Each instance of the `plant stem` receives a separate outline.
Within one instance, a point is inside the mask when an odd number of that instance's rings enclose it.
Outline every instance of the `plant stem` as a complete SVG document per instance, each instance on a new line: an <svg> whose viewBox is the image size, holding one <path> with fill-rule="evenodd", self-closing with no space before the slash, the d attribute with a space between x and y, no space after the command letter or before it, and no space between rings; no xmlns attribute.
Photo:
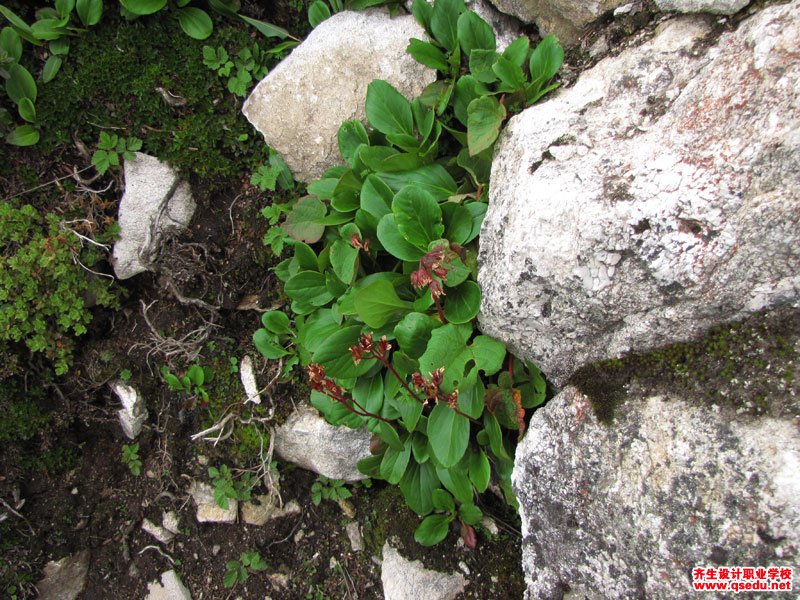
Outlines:
<svg viewBox="0 0 800 600"><path fill-rule="evenodd" d="M424 401L420 399L417 395L407 384L404 379L397 372L394 368L388 361L385 357L374 355L374 358L380 361L397 379L405 390L416 400L422 404L424 404Z"/></svg>

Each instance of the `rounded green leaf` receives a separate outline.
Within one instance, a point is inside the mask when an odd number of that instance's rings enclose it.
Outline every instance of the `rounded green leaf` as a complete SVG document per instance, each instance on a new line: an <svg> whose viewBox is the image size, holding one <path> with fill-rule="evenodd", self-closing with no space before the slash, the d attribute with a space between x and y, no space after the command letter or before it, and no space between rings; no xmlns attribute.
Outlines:
<svg viewBox="0 0 800 600"><path fill-rule="evenodd" d="M402 350L412 358L419 358L425 351L433 330L442 326L442 323L430 316L419 312L413 312L406 315L394 329L394 334Z"/></svg>
<svg viewBox="0 0 800 600"><path fill-rule="evenodd" d="M429 417L428 428L429 442L432 452L441 465L446 468L453 466L461 459L465 452L469 441L470 424L467 418L458 414L451 408L445 404L439 403L434 408Z"/></svg>
<svg viewBox="0 0 800 600"><path fill-rule="evenodd" d="M26 121L32 123L36 123L36 112L34 104L31 100L27 98L23 98L18 105L18 110L21 117Z"/></svg>
<svg viewBox="0 0 800 600"><path fill-rule="evenodd" d="M541 87L557 73L563 63L564 57L564 51L555 35L551 34L543 38L532 54L529 63L529 67L532 83Z"/></svg>
<svg viewBox="0 0 800 600"><path fill-rule="evenodd" d="M379 240L385 250L395 257L401 260L414 262L420 259L424 256L425 252L407 241L400 232L398 228L393 214L387 214L378 222L377 235Z"/></svg>
<svg viewBox="0 0 800 600"><path fill-rule="evenodd" d="M479 449L470 453L468 469L470 480L479 493L483 493L488 487L491 473L491 467L488 458L483 450Z"/></svg>
<svg viewBox="0 0 800 600"><path fill-rule="evenodd" d="M323 306L332 300L333 298L327 289L324 275L318 272L310 271L301 271L287 281L285 287L286 294L293 299L316 306Z"/></svg>
<svg viewBox="0 0 800 600"><path fill-rule="evenodd" d="M446 319L451 323L457 324L470 322L478 313L480 308L481 296L480 287L474 281L468 280L453 288L447 290L445 298L444 311Z"/></svg>
<svg viewBox="0 0 800 600"><path fill-rule="evenodd" d="M380 468L380 474L383 479L394 485L398 484L402 478L406 470L411 454L411 444L408 443L404 445L402 450L396 450L390 447L385 452Z"/></svg>
<svg viewBox="0 0 800 600"><path fill-rule="evenodd" d="M6 135L5 140L8 144L19 146L28 146L35 145L39 140L39 131L31 125L23 125L16 128L8 134Z"/></svg>
<svg viewBox="0 0 800 600"><path fill-rule="evenodd" d="M68 38L64 37L49 42L48 48L53 55L65 56L69 53L70 42Z"/></svg>
<svg viewBox="0 0 800 600"><path fill-rule="evenodd" d="M480 522L483 516L482 511L473 504L462 504L459 510L459 516L463 522L469 525L474 525Z"/></svg>
<svg viewBox="0 0 800 600"><path fill-rule="evenodd" d="M423 404L415 398L413 398L406 392L404 391L392 399L391 405L400 413L404 427L410 432L415 430L423 411Z"/></svg>
<svg viewBox="0 0 800 600"><path fill-rule="evenodd" d="M18 62L22 54L22 43L20 37L14 29L10 27L4 27L0 32L0 49L4 50L14 62Z"/></svg>
<svg viewBox="0 0 800 600"><path fill-rule="evenodd" d="M86 26L92 26L98 23L102 16L103 8L103 4L102 0L77 0L76 7L78 15L82 23Z"/></svg>
<svg viewBox="0 0 800 600"><path fill-rule="evenodd" d="M338 148L343 159L348 163L352 165L356 152L360 145L365 144L369 145L369 139L362 123L358 120L353 120L343 121L337 133ZM327 7L322 0L317 0L314 4L321 4ZM313 4L309 11L313 9Z"/></svg>
<svg viewBox="0 0 800 600"><path fill-rule="evenodd" d="M194 39L201 40L207 39L211 34L213 30L213 24L211 19L207 13L203 10L195 7L189 7L178 10L178 16L179 22L181 27L185 33Z"/></svg>
<svg viewBox="0 0 800 600"><path fill-rule="evenodd" d="M441 44L446 50L451 51L455 50L458 42L457 26L459 17L465 10L464 0L437 0L434 5L430 21L430 30L437 42Z"/></svg>
<svg viewBox="0 0 800 600"><path fill-rule="evenodd" d="M430 461L419 464L411 461L399 485L408 506L419 515L429 514L433 508L431 497L434 490L441 486L435 470Z"/></svg>
<svg viewBox="0 0 800 600"><path fill-rule="evenodd" d="M326 226L317 223L317 221L325 216L326 212L326 208L319 198L312 196L307 196L298 200L292 210L288 215L282 227L294 240L309 243L315 243L321 238Z"/></svg>
<svg viewBox="0 0 800 600"><path fill-rule="evenodd" d="M475 155L491 147L497 138L506 114L505 108L493 96L484 96L471 101L467 109L467 136L470 155Z"/></svg>
<svg viewBox="0 0 800 600"><path fill-rule="evenodd" d="M359 317L370 327L376 329L383 327L392 317L401 312L409 312L413 309L411 303L400 299L392 283L385 280L379 280L356 291L354 298L354 306Z"/></svg>
<svg viewBox="0 0 800 600"><path fill-rule="evenodd" d="M28 98L34 103L37 96L37 88L34 79L28 70L21 65L14 63L9 68L9 77L6 83L6 91L9 97L13 102L17 103L24 98Z"/></svg>
<svg viewBox="0 0 800 600"><path fill-rule="evenodd" d="M349 348L357 343L361 333L361 325L353 325L340 328L319 345L313 356L313 361L322 364L329 376L343 379L357 377L367 372L372 366L372 361L361 361L360 365L355 365Z"/></svg>
<svg viewBox="0 0 800 600"><path fill-rule="evenodd" d="M167 3L167 0L119 0L122 7L135 15L148 15L157 12L165 7Z"/></svg>
<svg viewBox="0 0 800 600"><path fill-rule="evenodd" d="M444 512L453 512L455 509L455 503L451 494L443 489L436 489L432 495L432 501L435 509Z"/></svg>
<svg viewBox="0 0 800 600"><path fill-rule="evenodd" d="M373 80L368 87L365 107L367 117L374 128L385 134L403 134L414 135L412 111L409 101L388 82L381 80Z"/></svg>
<svg viewBox="0 0 800 600"><path fill-rule="evenodd" d="M308 10L308 20L311 26L315 27L320 23L330 17L331 13L327 3L322 0L317 0L312 3Z"/></svg>
<svg viewBox="0 0 800 600"><path fill-rule="evenodd" d="M443 220L445 229L443 237L449 241L459 244L464 244L469 237L472 230L472 217L468 210L460 204L452 202L446 202L441 207Z"/></svg>
<svg viewBox="0 0 800 600"><path fill-rule="evenodd" d="M458 19L457 25L458 39L465 56L469 57L473 49L478 49L494 51L496 48L496 41L494 31L491 26L473 11L465 11Z"/></svg>
<svg viewBox="0 0 800 600"><path fill-rule="evenodd" d="M42 80L45 83L50 82L55 76L62 66L62 59L60 56L52 55L46 61L43 69Z"/></svg>
<svg viewBox="0 0 800 600"><path fill-rule="evenodd" d="M449 530L449 525L452 520L451 515L443 515L437 514L426 517L415 532L414 537L417 542L424 546L432 546L444 540Z"/></svg>
<svg viewBox="0 0 800 600"><path fill-rule="evenodd" d="M458 468L448 468L436 467L436 473L442 484L462 504L471 504L473 500L474 491L466 471Z"/></svg>
<svg viewBox="0 0 800 600"><path fill-rule="evenodd" d="M263 313L261 320L265 329L275 334L288 334L290 331L290 318L283 312L275 310Z"/></svg>
<svg viewBox="0 0 800 600"><path fill-rule="evenodd" d="M433 241L441 238L444 231L441 208L433 196L424 190L407 185L396 194L392 203L392 209L399 232L410 244L427 251L428 245Z"/></svg>
<svg viewBox="0 0 800 600"><path fill-rule="evenodd" d="M449 68L445 54L438 48L432 44L412 37L406 50L416 61L426 66L444 72L448 72Z"/></svg>
<svg viewBox="0 0 800 600"><path fill-rule="evenodd" d="M334 241L330 251L330 257L331 265L337 277L345 284L352 284L356 274L359 255L359 251L350 245L349 241L341 240Z"/></svg>
<svg viewBox="0 0 800 600"><path fill-rule="evenodd" d="M360 205L362 209L377 219L391 213L391 205L394 194L387 184L379 177L375 175L369 175L365 180L362 186L360 196Z"/></svg>

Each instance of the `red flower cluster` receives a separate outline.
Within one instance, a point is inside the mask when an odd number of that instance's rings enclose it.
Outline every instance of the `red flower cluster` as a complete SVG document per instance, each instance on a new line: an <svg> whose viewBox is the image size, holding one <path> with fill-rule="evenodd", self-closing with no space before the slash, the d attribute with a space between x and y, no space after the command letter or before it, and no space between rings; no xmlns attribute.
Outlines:
<svg viewBox="0 0 800 600"><path fill-rule="evenodd" d="M429 287L433 300L437 301L440 296L445 295L441 281L447 276L448 270L442 263L445 257L445 252L444 248L440 246L432 250L420 259L419 265L419 269L411 274L410 279L413 286L418 289ZM440 278L435 280L434 276Z"/></svg>
<svg viewBox="0 0 800 600"><path fill-rule="evenodd" d="M428 401L440 402L444 402L453 409L457 408L458 394L458 389L449 394L444 394L440 388L443 381L444 368L440 368L429 374L429 379L424 377L418 372L412 373L412 383L417 390L424 393Z"/></svg>
<svg viewBox="0 0 800 600"><path fill-rule="evenodd" d="M384 335L376 346L374 343L372 333L362 334L358 344L348 348L353 357L354 362L357 366L363 358L375 358L383 362L392 346Z"/></svg>
<svg viewBox="0 0 800 600"><path fill-rule="evenodd" d="M369 250L369 239L362 240L357 233L353 233L350 238L350 243L353 248L359 249L368 252Z"/></svg>

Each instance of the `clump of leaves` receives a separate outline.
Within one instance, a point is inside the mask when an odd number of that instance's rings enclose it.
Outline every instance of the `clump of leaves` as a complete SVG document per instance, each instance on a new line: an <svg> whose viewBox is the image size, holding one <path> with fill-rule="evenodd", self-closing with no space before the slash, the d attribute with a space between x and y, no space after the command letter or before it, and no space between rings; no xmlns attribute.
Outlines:
<svg viewBox="0 0 800 600"><path fill-rule="evenodd" d="M207 366L202 366L196 363L190 366L184 374L179 377L173 374L167 365L163 365L161 369L161 373L170 390L174 391L183 392L188 395L187 401L184 403L184 407L189 408L194 406L196 400L199 398L201 407L207 406L209 401L209 396L205 386L213 381L215 375L213 369Z"/></svg>
<svg viewBox="0 0 800 600"><path fill-rule="evenodd" d="M269 70L266 64L270 56L281 53L286 48L285 43L264 51L256 42L250 47L241 48L234 57L230 57L227 51L222 46L215 48L207 45L203 47L203 63L227 81L227 89L232 93L240 97L246 96L253 81L258 81L267 75Z"/></svg>
<svg viewBox="0 0 800 600"><path fill-rule="evenodd" d="M311 490L311 495L312 501L315 506L319 505L323 499L334 501L343 500L352 497L352 493L345 487L343 480L338 480L330 479L324 476L320 475L312 485Z"/></svg>
<svg viewBox="0 0 800 600"><path fill-rule="evenodd" d="M226 571L223 580L223 584L225 588L232 588L239 583L244 583L248 578L251 572L265 571L268 567L267 563L261 558L259 553L254 551L241 553L239 560L230 561L226 563Z"/></svg>
<svg viewBox="0 0 800 600"><path fill-rule="evenodd" d="M291 238L294 254L275 268L295 315L294 342L311 379L311 402L331 423L368 428L374 435L373 456L358 463L363 474L399 485L408 506L425 518L416 535L419 542L432 545L445 537L451 523L458 519L465 543L476 544L473 524L481 518L475 500L494 480L512 506L517 505L510 482L515 444L524 432L528 411L544 403L547 386L538 368L508 354L504 344L476 331L482 292L477 283L477 239L485 212L492 150L507 113L524 108L555 87L550 82L564 55L555 38L547 38L534 50L524 36L503 53L497 53L492 28L464 6L463 0L438 0L433 6L418 0L413 5L414 14L432 36L433 42L412 41L408 51L419 60L442 71L442 77L411 102L386 81L373 81L368 87L365 109L371 130L354 120L343 123L338 132L339 151L346 165L332 168L308 187L308 194L294 202L281 227Z"/></svg>
<svg viewBox="0 0 800 600"><path fill-rule="evenodd" d="M284 359L283 366L284 375L288 374L295 365L299 363L300 359L297 348L291 344L297 333L292 329L290 319L283 311L268 311L262 314L262 327L253 334L253 341L255 346L264 357L271 359Z"/></svg>
<svg viewBox="0 0 800 600"><path fill-rule="evenodd" d="M0 353L4 353L10 343L23 342L31 353L42 353L53 362L57 374L65 374L71 362L74 344L73 337L84 334L92 316L86 305L86 297L93 297L99 306L117 307L118 303L117 293L111 282L103 277L88 277L86 269L94 266L104 257L93 244L84 249L78 236L63 225L58 216L53 214L41 216L33 206L25 205L18 208L8 202L0 202L0 301L3 307L0 311Z"/></svg>
<svg viewBox="0 0 800 600"><path fill-rule="evenodd" d="M139 456L139 446L138 442L133 444L127 444L122 446L122 461L129 469L134 476L139 476L141 472L142 462Z"/></svg>
<svg viewBox="0 0 800 600"><path fill-rule="evenodd" d="M132 136L128 138L121 137L116 134L109 134L105 131L101 132L97 147L91 158L91 162L101 175L105 174L110 167L116 167L120 166L120 155L126 160L133 160L137 151L141 150L142 146L142 140L136 137Z"/></svg>
<svg viewBox="0 0 800 600"><path fill-rule="evenodd" d="M255 484L249 472L245 472L240 479L234 480L232 472L228 466L223 464L218 468L212 466L208 468L208 473L214 487L214 495L218 506L226 510L229 508L229 500L245 501L249 501L251 497L251 490Z"/></svg>

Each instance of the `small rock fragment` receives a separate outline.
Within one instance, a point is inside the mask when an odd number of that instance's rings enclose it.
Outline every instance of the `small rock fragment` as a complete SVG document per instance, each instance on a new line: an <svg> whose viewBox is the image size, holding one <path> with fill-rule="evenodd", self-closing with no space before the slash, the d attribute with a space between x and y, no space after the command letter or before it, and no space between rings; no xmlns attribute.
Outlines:
<svg viewBox="0 0 800 600"><path fill-rule="evenodd" d="M401 556L387 541L383 548L383 560L381 573L384 595L384 600L418 600L422 597L426 600L452 600L464 590L467 582L463 575L457 572L450 574L442 573L426 569L420 561L410 561Z"/></svg>
<svg viewBox="0 0 800 600"><path fill-rule="evenodd" d="M119 399L122 405L122 409L117 412L118 416L123 432L128 439L133 440L138 436L142 428L148 417L148 412L146 408L144 400L138 391L133 387L120 380L118 380L113 384L112 389Z"/></svg>
<svg viewBox="0 0 800 600"><path fill-rule="evenodd" d="M173 532L169 531L163 527L154 523L146 518L143 521L141 526L142 530L149 534L162 544L169 544L174 539L175 535Z"/></svg>
<svg viewBox="0 0 800 600"><path fill-rule="evenodd" d="M196 517L199 522L235 523L238 512L238 500L228 499L228 509L221 508L216 502L213 489L210 485L200 482L193 482L188 491L192 496L197 506Z"/></svg>
<svg viewBox="0 0 800 600"><path fill-rule="evenodd" d="M352 521L346 525L345 530L351 545L352 550L355 552L360 552L364 550L364 544L359 523L356 521Z"/></svg>
<svg viewBox="0 0 800 600"><path fill-rule="evenodd" d="M241 518L244 523L257 526L262 526L271 520L291 515L300 513L301 509L297 501L293 500L289 502L283 507L279 507L274 503L274 499L267 495L263 495L254 497L254 501L243 503L241 509Z"/></svg>
<svg viewBox="0 0 800 600"><path fill-rule="evenodd" d="M255 404L260 404L261 400L257 383L254 371L252 359L249 355L245 355L241 361L239 368L241 381L246 394L246 398L245 402L252 402Z"/></svg>
<svg viewBox="0 0 800 600"><path fill-rule="evenodd" d="M162 514L162 526L168 531L174 534L180 533L179 524L180 526L180 519L178 515L173 511L164 511Z"/></svg>
<svg viewBox="0 0 800 600"><path fill-rule="evenodd" d="M85 585L88 573L90 555L88 551L82 551L74 555L63 558L55 562L51 561L43 568L44 578L37 585L40 600L74 600L82 591Z"/></svg>
<svg viewBox="0 0 800 600"><path fill-rule="evenodd" d="M174 570L170 570L161 574L161 582L155 581L148 584L148 594L144 600L192 600L191 593L183 584Z"/></svg>

